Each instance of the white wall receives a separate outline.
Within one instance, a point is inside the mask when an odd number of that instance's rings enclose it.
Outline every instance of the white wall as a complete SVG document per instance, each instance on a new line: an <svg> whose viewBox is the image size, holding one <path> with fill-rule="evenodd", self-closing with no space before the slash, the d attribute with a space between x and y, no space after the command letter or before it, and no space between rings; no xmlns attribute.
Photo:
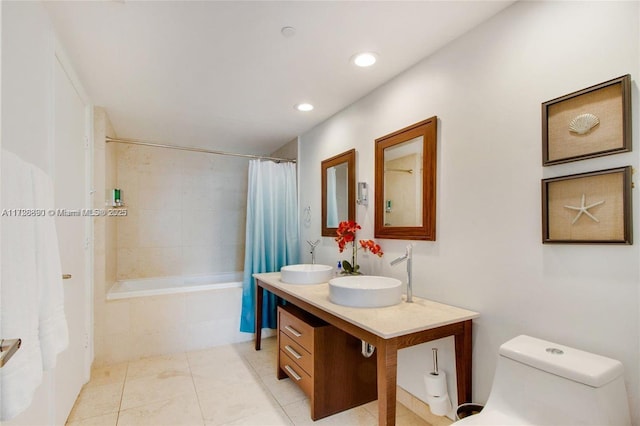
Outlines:
<svg viewBox="0 0 640 426"><path fill-rule="evenodd" d="M639 16L638 2L519 2L315 128L300 137L300 215L308 205L313 213L310 225L301 220L302 241L320 237L320 161L353 147L357 149L357 179L370 184L369 194L374 194L374 139L437 114L438 118L437 242L414 242L414 291L416 295L478 311L482 315L474 322L473 399L484 403L489 393L499 345L521 332L622 360L634 423L640 423L639 388L639 256L637 230L635 246L570 245L541 245L540 179L625 165L638 166L638 140ZM543 168L541 164L541 102L629 73L633 81L633 152ZM431 368L431 346L439 347L441 366L449 373L449 385L454 386L452 338L401 351L399 359L399 385L424 400L422 374ZM364 272L404 278L404 266L390 268L389 261L402 253L407 241L383 240L384 259L360 257ZM373 238L374 209L373 205L357 208L357 221L363 226L359 238ZM323 238L317 261L332 264L341 257L332 238ZM638 229L638 189L633 190L634 228ZM304 246L302 259L309 260Z"/></svg>

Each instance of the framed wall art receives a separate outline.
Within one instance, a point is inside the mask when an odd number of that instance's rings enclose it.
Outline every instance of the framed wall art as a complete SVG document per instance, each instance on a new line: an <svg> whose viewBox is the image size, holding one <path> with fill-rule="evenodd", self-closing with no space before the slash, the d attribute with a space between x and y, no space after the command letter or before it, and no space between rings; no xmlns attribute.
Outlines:
<svg viewBox="0 0 640 426"><path fill-rule="evenodd" d="M569 162L595 157L630 151L631 147L631 81L630 74L614 79L552 100L542 103L542 146L543 166Z"/></svg>
<svg viewBox="0 0 640 426"><path fill-rule="evenodd" d="M628 244L632 244L631 193L631 166L559 177L542 180L542 243Z"/></svg>

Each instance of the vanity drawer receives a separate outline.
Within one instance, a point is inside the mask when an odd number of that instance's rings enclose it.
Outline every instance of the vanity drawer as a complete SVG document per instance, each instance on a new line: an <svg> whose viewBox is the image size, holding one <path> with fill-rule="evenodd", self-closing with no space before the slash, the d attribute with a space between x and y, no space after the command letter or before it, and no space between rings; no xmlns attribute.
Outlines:
<svg viewBox="0 0 640 426"><path fill-rule="evenodd" d="M310 375L301 368L288 354L288 353L281 349L280 351L279 366L290 378L296 384L304 391L307 396L311 397L312 393L313 381Z"/></svg>
<svg viewBox="0 0 640 426"><path fill-rule="evenodd" d="M290 338L309 352L313 354L313 327L286 310L280 307L278 310L279 320L279 329Z"/></svg>
<svg viewBox="0 0 640 426"><path fill-rule="evenodd" d="M291 358L306 372L311 375L313 372L313 356L306 350L290 338L287 334L280 332L280 350L287 354Z"/></svg>

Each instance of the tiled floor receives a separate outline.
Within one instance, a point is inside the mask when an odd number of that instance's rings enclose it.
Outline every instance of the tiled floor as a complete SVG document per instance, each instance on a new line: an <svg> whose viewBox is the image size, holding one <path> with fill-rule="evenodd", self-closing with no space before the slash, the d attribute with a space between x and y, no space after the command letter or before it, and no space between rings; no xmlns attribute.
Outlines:
<svg viewBox="0 0 640 426"><path fill-rule="evenodd" d="M70 415L67 426L88 425L113 426L136 425L201 425L253 425L257 426L278 425L377 425L377 401L314 422L310 419L308 398L290 379L278 381L275 376L276 338L264 339L262 350L255 352L251 342L218 347L206 350L143 359L93 370L91 381L85 385ZM397 425L429 425L425 421L398 403Z"/></svg>

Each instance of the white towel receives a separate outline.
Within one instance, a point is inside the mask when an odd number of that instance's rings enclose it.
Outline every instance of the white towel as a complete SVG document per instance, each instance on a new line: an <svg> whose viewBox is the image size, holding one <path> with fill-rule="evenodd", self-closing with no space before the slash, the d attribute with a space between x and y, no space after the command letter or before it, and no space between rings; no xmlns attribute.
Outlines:
<svg viewBox="0 0 640 426"><path fill-rule="evenodd" d="M56 364L57 355L68 346L68 331L66 318L64 310L64 294L59 247L54 217L48 214L37 217L35 222L36 230L36 257L38 277L39 299L39 334L42 356L42 364L45 371L54 368ZM33 188L36 204L40 210L46 212L55 208L53 183L50 177L42 170L33 165Z"/></svg>
<svg viewBox="0 0 640 426"><path fill-rule="evenodd" d="M0 316L0 337L5 338L22 338L22 346L0 371L0 421L11 419L28 407L31 403L34 392L42 381L42 360L38 333L39 321L39 301L38 278L36 258L36 240L35 217L11 216L11 210L23 208L28 209L35 207L31 166L12 153L2 150L1 185L3 215L0 219L1 229L1 251Z"/></svg>

